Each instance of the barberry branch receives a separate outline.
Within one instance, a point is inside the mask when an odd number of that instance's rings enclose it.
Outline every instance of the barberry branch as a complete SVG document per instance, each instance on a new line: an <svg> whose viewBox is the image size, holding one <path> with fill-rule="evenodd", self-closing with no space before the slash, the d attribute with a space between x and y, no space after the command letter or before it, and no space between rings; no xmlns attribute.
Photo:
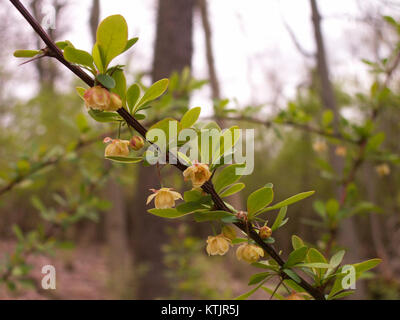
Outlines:
<svg viewBox="0 0 400 320"><path fill-rule="evenodd" d="M65 60L62 52L48 35L38 22L27 10L19 0L9 0L24 17L34 30L45 43L47 45L48 55L56 59L69 69L90 87L94 87L94 80L85 72L80 68L71 64ZM264 242L259 236L252 226L242 220L234 224L244 232L261 247L282 267L284 267L285 262L275 250L272 246ZM130 126L145 138L146 137L147 129L141 124L124 108L117 109L117 112L126 122ZM205 192L211 195L213 201L216 208L223 211L232 212L216 192L211 181L207 181L202 187ZM304 289L313 297L318 300L325 300L324 293L314 287L298 274L296 275L300 280L299 285ZM178 161L178 163L173 165L183 172L187 167L185 165ZM282 272L280 277L290 279L287 275Z"/></svg>

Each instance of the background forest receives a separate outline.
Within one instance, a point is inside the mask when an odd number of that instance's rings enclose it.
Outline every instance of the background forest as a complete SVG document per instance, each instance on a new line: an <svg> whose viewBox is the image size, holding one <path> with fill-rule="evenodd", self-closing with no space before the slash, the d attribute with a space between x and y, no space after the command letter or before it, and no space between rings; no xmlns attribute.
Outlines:
<svg viewBox="0 0 400 320"><path fill-rule="evenodd" d="M278 201L307 190L317 190L313 196L290 207L288 211L289 222L274 235L277 248L286 251L291 245L291 234L297 235L328 255L346 248L345 262L352 263L377 257L383 262L359 281L353 299L400 299L400 172L400 147L398 143L400 112L400 0L349 0L345 1L301 0L262 1L202 0L100 1L31 0L23 2L40 22L50 15L55 17L56 27L47 31L55 41L69 39L86 50L96 39L96 29L101 19L111 14L124 14L132 35L140 39L133 50L117 59L129 71L130 81L137 81L145 88L161 78L170 78L169 90L147 110L144 122L148 127L167 116L179 119L190 107L203 107L201 120L214 120L222 128L237 124L242 128L255 128L255 174L241 178L246 187L240 196L234 195L228 199L236 208L245 208L246 197L262 183L273 183ZM43 48L43 44L8 2L3 0L0 12L0 140L0 299L41 299L231 299L247 291L248 278L254 267L237 261L232 251L227 258L206 256L205 242L211 231L209 225L195 224L189 219L165 220L147 213L146 199L150 189L160 184L157 169L140 165L119 164L105 160L103 138L117 134L118 125L97 123L89 117L74 88L83 84L50 58L35 59L25 64L11 55L19 48ZM40 285L42 265L53 264L57 271L57 290L43 290ZM184 188L180 174L166 168L163 179ZM265 292L256 292L251 299L267 299Z"/></svg>

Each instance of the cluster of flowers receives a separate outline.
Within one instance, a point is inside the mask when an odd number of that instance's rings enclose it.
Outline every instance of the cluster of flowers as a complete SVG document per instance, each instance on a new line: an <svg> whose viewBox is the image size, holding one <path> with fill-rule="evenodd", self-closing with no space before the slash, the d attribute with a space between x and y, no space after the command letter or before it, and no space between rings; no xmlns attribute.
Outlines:
<svg viewBox="0 0 400 320"><path fill-rule="evenodd" d="M233 241L236 237L236 233L234 227L230 226L223 226L221 234L214 236L209 236L207 240L207 245L206 250L209 255L225 255L228 251ZM162 188L158 190L152 189L150 190L154 193L147 198L147 205L154 199L155 207L159 209L173 208L175 205L175 201L182 198L181 194L175 191L171 188ZM207 164L195 162L192 166L188 167L183 173L185 181L190 180L192 183L194 189L200 188L204 183L210 179L211 173ZM236 252L237 259L252 263L257 261L265 255L263 249L254 244L246 243L239 246ZM259 229L259 234L262 239L265 239L271 236L272 231L268 226L264 226ZM240 218L246 217L246 213L240 212L236 215Z"/></svg>
<svg viewBox="0 0 400 320"><path fill-rule="evenodd" d="M86 107L97 110L108 111L115 111L122 107L122 100L117 94L110 92L106 89L100 86L95 86L85 91L84 98Z"/></svg>
<svg viewBox="0 0 400 320"><path fill-rule="evenodd" d="M121 99L118 95L107 90L107 89L100 86L95 86L85 91L83 98L85 102L86 107L96 110L105 111L115 111L122 107L122 103ZM129 147L136 151L140 150L144 145L144 140L139 136L133 136L131 140L112 139L108 137L104 138L104 143L110 143L105 149L105 157L127 157L129 154Z"/></svg>
<svg viewBox="0 0 400 320"><path fill-rule="evenodd" d="M143 139L139 136L133 136L129 142L129 140L115 139L109 138L111 137L107 137L102 141L105 143L109 143L108 145L105 149L105 157L126 157L128 156L130 151L129 147L136 151L140 150L144 145L144 143Z"/></svg>
<svg viewBox="0 0 400 320"><path fill-rule="evenodd" d="M207 248L206 248L208 255L225 255L229 249L232 245L232 241L236 238L236 233L234 228L230 226L224 226L220 235L214 236L209 236L207 240ZM264 252L263 249L254 244L246 243L239 246L236 251L236 256L238 260L242 260L251 263L257 262L260 258L264 256ZM272 230L268 226L264 226L259 229L259 234L262 239L268 239L272 234ZM239 212L238 216L245 214L244 212Z"/></svg>
<svg viewBox="0 0 400 320"><path fill-rule="evenodd" d="M96 86L87 90L84 95L85 104L87 108L105 111L115 111L122 107L122 102L119 96L100 86ZM140 136L135 136L130 140L113 139L108 137L104 139L104 143L109 143L104 152L106 157L127 157L130 151L129 147L136 151L141 149L145 145L143 140ZM232 240L236 238L236 234L235 229L231 226L224 226L220 235L208 237L206 250L209 255L223 255L227 253L232 244ZM154 193L147 197L147 205L153 200L157 209L166 209L175 207L175 201L182 199L182 195L171 188L164 187L160 189L149 189ZM183 172L184 180L186 181L190 180L194 189L198 189L206 182L210 179L212 175L207 164L195 162ZM236 252L237 259L252 263L258 261L264 254L263 248L251 243L246 243L239 246ZM259 229L259 234L261 238L265 239L271 236L272 232L269 227L264 226ZM236 215L241 219L246 219L247 215L243 212L240 212Z"/></svg>

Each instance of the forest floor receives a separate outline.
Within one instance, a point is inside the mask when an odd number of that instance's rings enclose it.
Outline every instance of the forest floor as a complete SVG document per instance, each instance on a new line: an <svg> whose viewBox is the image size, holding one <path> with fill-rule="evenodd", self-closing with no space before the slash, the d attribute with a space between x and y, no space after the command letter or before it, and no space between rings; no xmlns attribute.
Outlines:
<svg viewBox="0 0 400 320"><path fill-rule="evenodd" d="M30 275L39 288L43 275L41 272L43 266L48 265L54 266L56 270L56 290L38 290L20 287L14 292L7 289L4 285L0 285L0 300L17 299L27 300L61 299L67 300L70 299L86 300L107 299L115 299L117 297L111 293L109 282L110 277L107 265L107 257L105 248L100 245L92 245L88 246L80 246L72 250L63 250L57 253L53 256L33 255L28 257L27 263L32 266ZM247 267L242 265L232 269L228 286L231 288L232 298L249 290L247 284L248 272ZM6 252L13 252L16 243L9 241L0 241L0 255L2 259ZM267 295L260 290L252 296L252 299L267 299ZM224 287L228 284L224 283Z"/></svg>
<svg viewBox="0 0 400 320"><path fill-rule="evenodd" d="M40 255L28 257L28 263L33 266L31 273L32 277L40 284L43 276L41 272L43 266L48 265L53 265L56 270L56 290L39 291L32 289L24 289L13 292L6 289L5 286L0 286L0 299L100 299L110 299L106 281L108 272L102 248L99 246L91 246L89 247L79 248L72 250L63 250L63 254L57 254L53 257ZM15 244L11 242L0 242L0 252L2 256L6 252L12 252Z"/></svg>

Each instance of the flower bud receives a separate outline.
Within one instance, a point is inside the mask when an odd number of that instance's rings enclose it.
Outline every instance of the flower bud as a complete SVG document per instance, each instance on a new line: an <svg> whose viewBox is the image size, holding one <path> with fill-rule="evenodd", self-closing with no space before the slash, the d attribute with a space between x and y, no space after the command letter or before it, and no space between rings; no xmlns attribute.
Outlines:
<svg viewBox="0 0 400 320"><path fill-rule="evenodd" d="M105 152L105 157L113 156L122 157L126 157L129 155L129 151L128 144L129 146L129 141L125 140L115 139L111 139L107 137L107 138L104 139L104 142L107 143L112 142L106 147Z"/></svg>
<svg viewBox="0 0 400 320"><path fill-rule="evenodd" d="M203 184L209 180L212 174L211 173L207 164L198 163L196 162L191 166L186 169L183 173L183 174L185 181L190 180L191 180L192 184L194 188L198 188L202 186Z"/></svg>
<svg viewBox="0 0 400 320"><path fill-rule="evenodd" d="M247 212L241 211L240 211L236 213L236 217L240 220L245 221L247 221Z"/></svg>
<svg viewBox="0 0 400 320"><path fill-rule="evenodd" d="M222 229L222 234L227 238L231 240L235 239L236 237L236 231L234 227L229 225L225 225Z"/></svg>
<svg viewBox="0 0 400 320"><path fill-rule="evenodd" d="M144 140L139 136L133 136L130 141L130 145L133 150L137 151L141 149L144 145Z"/></svg>
<svg viewBox="0 0 400 320"><path fill-rule="evenodd" d="M227 238L222 234L215 236L209 236L207 240L207 245L206 250L209 256L210 255L224 255L229 249L229 247L231 243L229 239Z"/></svg>
<svg viewBox="0 0 400 320"><path fill-rule="evenodd" d="M97 86L90 88L85 92L84 97L85 104L87 108L90 108L98 110L106 110L111 102L111 98L110 94L108 90L100 86Z"/></svg>
<svg viewBox="0 0 400 320"><path fill-rule="evenodd" d="M266 239L270 237L271 237L272 233L271 227L270 229L268 226L264 226L259 229L259 235L261 239Z"/></svg>
<svg viewBox="0 0 400 320"><path fill-rule="evenodd" d="M236 252L236 256L238 260L243 260L249 263L253 263L258 261L260 258L264 256L264 250L261 248L253 244L249 244L247 243L240 246L239 246Z"/></svg>

